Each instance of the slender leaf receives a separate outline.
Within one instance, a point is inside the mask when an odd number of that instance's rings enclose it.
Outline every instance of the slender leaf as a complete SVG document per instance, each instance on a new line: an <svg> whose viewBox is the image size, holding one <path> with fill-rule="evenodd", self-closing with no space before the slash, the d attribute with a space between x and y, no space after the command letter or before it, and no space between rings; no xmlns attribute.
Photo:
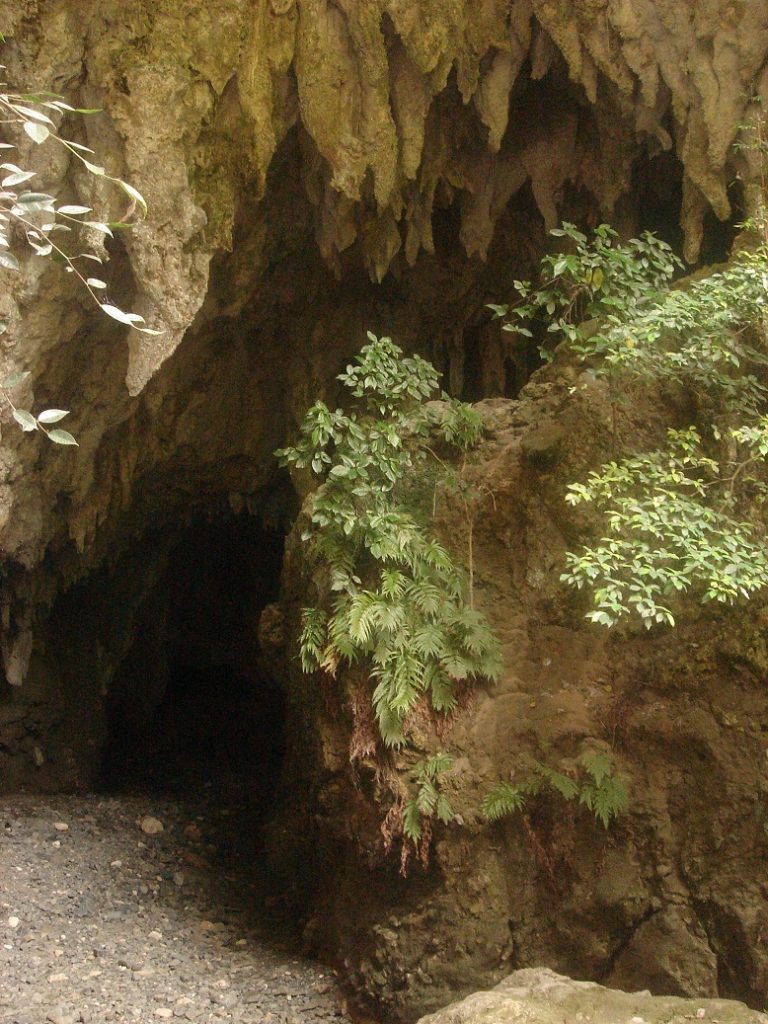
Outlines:
<svg viewBox="0 0 768 1024"><path fill-rule="evenodd" d="M13 409L13 417L17 423L21 426L23 431L28 432L33 431L38 429L38 425L34 416L28 411L21 409Z"/></svg>
<svg viewBox="0 0 768 1024"><path fill-rule="evenodd" d="M25 122L23 126L25 132L33 141L39 144L43 143L50 135L49 129L43 124L35 122Z"/></svg>
<svg viewBox="0 0 768 1024"><path fill-rule="evenodd" d="M68 411L57 409L49 409L40 413L37 418L39 423L50 424L58 422L68 415L70 415Z"/></svg>
<svg viewBox="0 0 768 1024"><path fill-rule="evenodd" d="M48 432L49 439L55 443L62 445L79 446L75 438L67 431L60 429L55 429Z"/></svg>

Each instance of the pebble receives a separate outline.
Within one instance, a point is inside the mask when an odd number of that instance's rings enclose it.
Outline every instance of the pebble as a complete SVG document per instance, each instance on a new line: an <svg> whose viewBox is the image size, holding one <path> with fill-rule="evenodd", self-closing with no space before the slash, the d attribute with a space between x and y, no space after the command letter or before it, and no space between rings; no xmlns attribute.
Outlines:
<svg viewBox="0 0 768 1024"><path fill-rule="evenodd" d="M56 822L52 825L54 829L59 832L67 832L69 829L69 825L64 822Z"/></svg>
<svg viewBox="0 0 768 1024"><path fill-rule="evenodd" d="M14 930L19 927L20 921L18 917L14 916L10 916L7 920L8 927Z"/></svg>
<svg viewBox="0 0 768 1024"><path fill-rule="evenodd" d="M162 822L155 817L146 814L140 821L140 827L142 832L147 835L156 835L164 832L164 826Z"/></svg>
<svg viewBox="0 0 768 1024"><path fill-rule="evenodd" d="M61 1007L56 1007L48 1013L45 1020L51 1024L75 1024L77 1019L77 1015L73 1013L67 1012Z"/></svg>

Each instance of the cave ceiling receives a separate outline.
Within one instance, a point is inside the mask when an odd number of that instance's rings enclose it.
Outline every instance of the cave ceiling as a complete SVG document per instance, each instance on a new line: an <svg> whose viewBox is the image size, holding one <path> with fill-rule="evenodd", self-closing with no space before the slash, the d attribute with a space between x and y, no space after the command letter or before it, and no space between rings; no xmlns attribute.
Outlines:
<svg viewBox="0 0 768 1024"><path fill-rule="evenodd" d="M732 146L754 91L767 91L768 7L762 0L279 0L0 0L7 80L22 89L51 89L103 113L62 126L147 197L149 217L109 247L109 281L120 304L143 315L160 336L142 335L96 316L68 278L34 258L0 297L0 313L9 323L0 348L0 371L29 370L28 406L68 403L81 448L64 454L16 432L3 411L0 457L0 541L8 569L4 617L6 660L22 661L30 606L49 601L58 586L102 561L121 533L139 536L152 520L215 498L240 507L256 501L275 473L271 455L372 326L432 355L460 391L465 326L543 251L547 230L568 215L588 225L607 219L626 231L662 226L692 262L699 258L708 225L732 221L740 167ZM103 182L73 168L63 154L29 144L21 153L50 189L122 218L126 205Z"/></svg>

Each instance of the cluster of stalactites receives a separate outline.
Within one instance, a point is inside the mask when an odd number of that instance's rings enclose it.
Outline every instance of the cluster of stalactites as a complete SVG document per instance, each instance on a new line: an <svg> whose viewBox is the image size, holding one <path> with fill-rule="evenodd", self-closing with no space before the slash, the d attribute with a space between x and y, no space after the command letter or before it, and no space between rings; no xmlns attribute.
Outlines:
<svg viewBox="0 0 768 1024"><path fill-rule="evenodd" d="M485 256L498 218L512 196L527 182L548 227L557 221L559 199L567 183L592 195L601 216L610 217L620 196L630 187L632 165L640 147L675 150L684 170L681 220L688 259L696 259L705 213L710 207L721 220L729 217L726 164L746 102L746 92L768 55L768 28L762 2L683 4L676 0L412 0L275 0L260 4L238 75L240 100L251 126L253 163L263 188L269 163L279 141L297 121L314 144L315 159L308 158L304 184L316 210L318 243L329 262L359 239L372 276L380 280L398 252L411 264L421 250L432 251L432 214L436 195L460 196L463 243L468 254ZM552 89L524 87L552 75ZM457 103L445 100L453 90Z"/></svg>
<svg viewBox="0 0 768 1024"><path fill-rule="evenodd" d="M433 211L451 205L459 212L461 244L470 257L485 258L499 220L517 192L528 189L548 228L561 219L567 195L578 196L597 217L615 221L632 211L633 171L639 160L668 149L677 158L682 182L680 217L688 259L698 255L706 212L728 219L732 144L768 55L768 24L764 0L463 0L178 0L111 0L85 6L76 0L18 0L6 15L9 73L20 80L80 91L85 105L106 111L86 124L87 142L146 196L152 214L124 238L138 295L133 308L162 333L150 341L134 332L128 339L127 390L137 396L181 341L208 294L210 258L232 245L236 213L243 196L264 197L278 147L293 129L302 149L301 188L311 203L319 252L341 275L344 255L364 261L373 280L381 280L395 260L407 266L435 248ZM82 181L75 185L87 205L104 206L97 183Z"/></svg>

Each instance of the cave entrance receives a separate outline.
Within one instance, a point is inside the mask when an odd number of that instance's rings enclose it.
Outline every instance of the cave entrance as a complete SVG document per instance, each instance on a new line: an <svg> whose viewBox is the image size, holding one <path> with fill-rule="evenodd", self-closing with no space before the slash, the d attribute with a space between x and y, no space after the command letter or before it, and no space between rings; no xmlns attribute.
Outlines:
<svg viewBox="0 0 768 1024"><path fill-rule="evenodd" d="M140 789L179 795L217 789L229 799L242 793L264 818L274 805L284 753L285 698L278 671L259 642L260 621L278 595L284 540L282 531L266 528L249 515L232 516L228 520L194 524L166 543L154 581L136 615L129 647L109 690L106 704L108 739L103 762L103 782L110 790Z"/></svg>

